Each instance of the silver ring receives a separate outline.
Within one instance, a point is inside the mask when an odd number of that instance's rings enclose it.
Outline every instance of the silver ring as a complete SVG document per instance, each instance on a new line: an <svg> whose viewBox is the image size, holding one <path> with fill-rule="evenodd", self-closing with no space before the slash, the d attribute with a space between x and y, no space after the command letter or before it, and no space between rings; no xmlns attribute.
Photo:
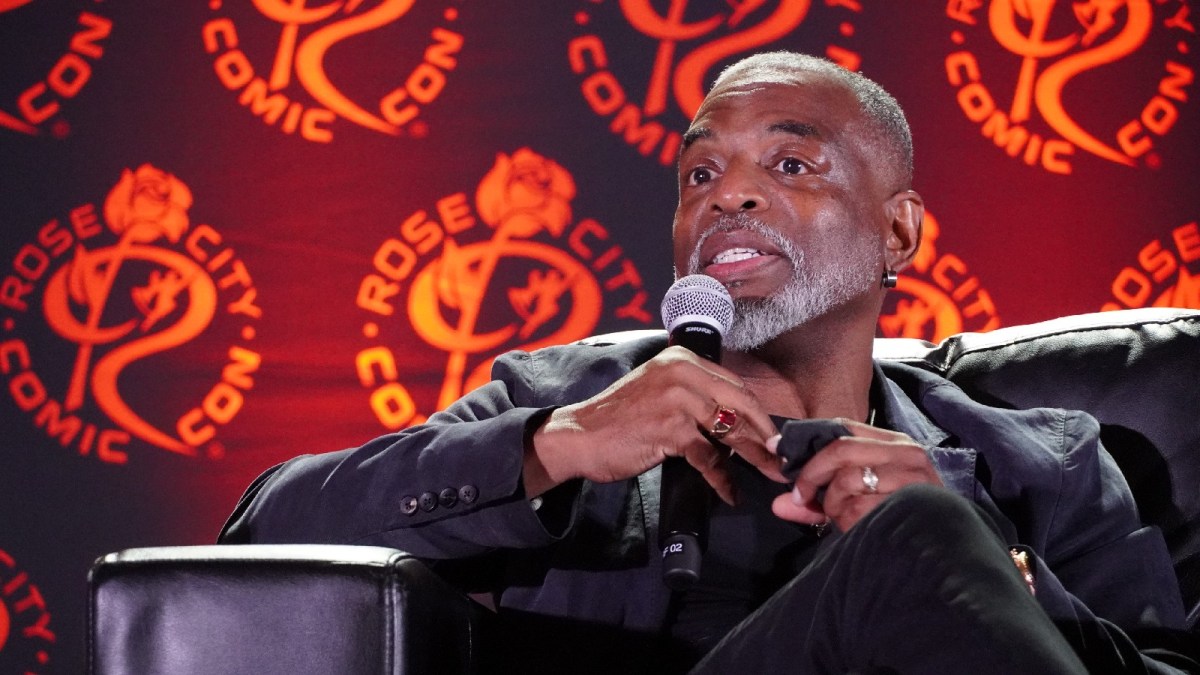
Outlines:
<svg viewBox="0 0 1200 675"><path fill-rule="evenodd" d="M872 468L868 466L863 466L861 473L862 481L868 494L874 494L878 492L879 477Z"/></svg>

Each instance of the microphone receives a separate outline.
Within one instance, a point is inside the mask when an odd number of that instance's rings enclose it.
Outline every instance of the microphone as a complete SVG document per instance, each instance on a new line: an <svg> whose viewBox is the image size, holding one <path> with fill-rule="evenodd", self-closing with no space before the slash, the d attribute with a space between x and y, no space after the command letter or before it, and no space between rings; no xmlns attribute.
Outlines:
<svg viewBox="0 0 1200 675"><path fill-rule="evenodd" d="M707 546L709 515L716 495L700 474L681 457L672 457L663 462L660 489L659 543L662 549L664 583L674 591L688 590L699 578L702 556ZM662 318L669 335L669 344L682 346L710 361L719 363L723 336L733 322L733 304L731 296L721 283L706 275L694 274L678 279L665 294L662 304Z"/></svg>

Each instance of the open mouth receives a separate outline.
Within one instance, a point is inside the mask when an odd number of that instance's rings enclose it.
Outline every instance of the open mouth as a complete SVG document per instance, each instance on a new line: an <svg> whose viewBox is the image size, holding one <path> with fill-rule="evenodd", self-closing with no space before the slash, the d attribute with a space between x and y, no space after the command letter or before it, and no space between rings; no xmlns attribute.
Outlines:
<svg viewBox="0 0 1200 675"><path fill-rule="evenodd" d="M793 267L795 258L787 240L777 231L747 214L719 218L701 235L689 261L689 270L693 273L703 273L713 277L728 287L742 284L759 277L773 277L779 274L787 274L786 268Z"/></svg>
<svg viewBox="0 0 1200 675"><path fill-rule="evenodd" d="M739 247L735 247L719 252L710 260L708 264L725 264L739 262L768 254L758 249Z"/></svg>

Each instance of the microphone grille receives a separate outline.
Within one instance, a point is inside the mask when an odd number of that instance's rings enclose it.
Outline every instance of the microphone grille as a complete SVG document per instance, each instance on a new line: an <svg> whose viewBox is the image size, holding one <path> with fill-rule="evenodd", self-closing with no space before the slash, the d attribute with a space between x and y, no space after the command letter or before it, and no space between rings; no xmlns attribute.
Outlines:
<svg viewBox="0 0 1200 675"><path fill-rule="evenodd" d="M700 273L686 276L675 281L665 294L662 304L662 317L664 325L669 333L678 324L684 321L704 321L720 331L722 337L732 325L734 310L732 298L725 287L712 277Z"/></svg>

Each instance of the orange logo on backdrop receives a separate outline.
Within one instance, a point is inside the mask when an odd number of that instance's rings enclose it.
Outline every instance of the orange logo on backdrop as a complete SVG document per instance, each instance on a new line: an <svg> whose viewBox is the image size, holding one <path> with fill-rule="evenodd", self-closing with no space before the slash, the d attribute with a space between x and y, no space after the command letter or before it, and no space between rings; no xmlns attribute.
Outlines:
<svg viewBox="0 0 1200 675"><path fill-rule="evenodd" d="M111 463L127 462L125 447L134 436L160 449L191 456L203 445L210 457L224 452L213 440L217 427L230 422L240 409L261 361L259 354L239 344L228 348L226 363L215 382L194 394L201 400L178 415L170 432L142 416L130 399L131 392L144 394L152 381L165 382L171 378L161 370L162 357L208 331L218 313L244 323L239 337L246 342L255 336L253 321L261 317L256 288L247 268L217 230L206 224L191 227L188 216L193 196L183 181L146 164L133 171L126 170L104 202L103 214L107 235L91 203L72 209L67 225L55 218L39 229L36 238L19 249L6 276L0 282L0 305L13 313L3 319L4 336L0 337L0 372L7 376L9 394L20 409L33 416L34 423L62 445ZM17 320L25 318L42 282L41 308L48 327L75 350L68 367L49 358L37 363L32 347L54 349L42 341L30 341L17 334ZM67 370L65 395L58 401L46 384ZM121 378L137 379L141 375L143 391L120 389ZM86 405L89 392L96 410ZM172 385L173 394L185 389Z"/></svg>
<svg viewBox="0 0 1200 675"><path fill-rule="evenodd" d="M11 673L32 673L50 665L51 658L50 647L56 643L56 635L50 627L51 616L38 586L31 582L29 574L19 568L14 558L0 548L0 672Z"/></svg>
<svg viewBox="0 0 1200 675"><path fill-rule="evenodd" d="M1173 229L1168 237L1153 240L1140 249L1137 255L1137 265L1121 268L1111 285L1112 300L1105 303L1101 309L1105 311L1149 306L1200 309L1200 265L1193 264L1200 259L1200 226L1194 221Z"/></svg>
<svg viewBox="0 0 1200 675"><path fill-rule="evenodd" d="M43 127L48 127L54 136L61 138L69 135L70 125L61 115L64 103L76 97L90 82L93 64L104 56L104 42L112 31L112 20L91 11L81 11L64 48L60 47L54 63L45 71L14 74L10 66L5 69L5 81L19 87L11 101L7 100L9 92L3 91L4 100L0 104L0 127L30 135L37 135ZM33 16L39 7L31 6L15 11L29 4L30 0L0 0L0 22L18 22ZM16 55L5 55L6 45L0 45L0 59L10 58ZM53 42L47 38L44 43L49 45Z"/></svg>
<svg viewBox="0 0 1200 675"><path fill-rule="evenodd" d="M936 342L950 335L964 331L985 332L999 327L1001 322L989 293L979 279L957 255L936 250L941 227L933 216L925 213L922 242L910 268L899 275L897 287L889 294L879 321L880 334L886 337L918 338Z"/></svg>
<svg viewBox="0 0 1200 675"><path fill-rule="evenodd" d="M679 133L669 130L682 128L693 117L706 90L723 65L795 34L810 12L811 0L727 0L723 2L691 2L687 0L672 0L663 12L649 0L619 0L620 21L656 44L652 59L648 46L645 60L651 71L646 87L634 84L634 77L624 72L620 77L610 69L609 56L602 36L589 32L572 39L566 48L571 71L583 77L580 83L582 96L595 114L609 120L609 130L644 156L653 158L666 167L674 164L681 139ZM825 0L825 10L847 13L838 28L843 39L855 34L850 18L862 11L859 0ZM575 14L576 24L587 31L607 18L602 14L615 3L593 0ZM825 49L826 56L856 71L860 61L858 54L843 46L829 44Z"/></svg>
<svg viewBox="0 0 1200 675"><path fill-rule="evenodd" d="M1054 173L1070 174L1077 149L1121 165L1158 167L1162 159L1150 150L1176 125L1194 82L1194 68L1189 63L1196 33L1187 0L1094 0L1069 2L1054 0L993 0L985 13L983 0L947 0L946 15L957 23L950 36L956 50L945 58L948 82L955 87L958 104L968 119L1009 156ZM1086 118L1106 111L1071 108L1063 99L1075 79L1090 75L1107 78L1104 106L1118 106L1127 117L1113 128L1091 128ZM1145 91L1140 71L1137 80L1117 82L1112 65L1129 58L1153 59L1152 51L1142 49L1151 37L1164 42L1174 40L1174 54L1159 64L1153 77L1158 85L1147 99L1136 100L1135 91ZM973 50L962 48L969 40L998 42L1007 58L979 58ZM1015 74L1015 87L1007 104L1008 96L987 82L997 74Z"/></svg>
<svg viewBox="0 0 1200 675"><path fill-rule="evenodd" d="M370 405L383 427L394 430L426 420L422 410L440 409L488 380L493 357L511 349L531 349L572 341L590 335L607 308L613 317L648 325L652 320L640 273L601 223L588 217L575 222L570 204L577 191L572 177L562 166L524 147L510 156L501 154L476 189L474 210L464 192L438 199L435 218L423 210L413 213L399 226L397 235L384 241L373 255L373 269L361 280L356 306L369 313L362 332L373 344L356 354L356 368L361 385L371 390ZM400 379L412 375L402 371L435 360L442 363L440 391L421 405ZM430 359L418 356L422 347L418 340L434 354ZM398 359L391 345L401 345L405 356Z"/></svg>
<svg viewBox="0 0 1200 675"><path fill-rule="evenodd" d="M251 0L260 17L279 25L272 64L256 68L241 43L245 40L233 18L224 15L209 20L202 28L204 50L213 57L213 68L220 82L229 90L238 93L237 101L269 126L314 142L332 142L335 121L340 119L383 134L421 136L428 130L418 117L423 108L438 99L447 83L447 73L454 70L464 43L464 36L442 25L434 26L423 39L425 46L418 63L405 72L390 72L398 54L381 54L364 49L357 55L356 78L375 72L388 74L394 79L379 87L375 101L358 100L326 69L325 60L330 50L365 34L390 28L408 14L415 0L383 0L363 7L363 0L334 0L310 8L305 0ZM458 9L448 8L441 15L447 25L458 18ZM224 10L224 0L210 0L209 6L215 13Z"/></svg>

